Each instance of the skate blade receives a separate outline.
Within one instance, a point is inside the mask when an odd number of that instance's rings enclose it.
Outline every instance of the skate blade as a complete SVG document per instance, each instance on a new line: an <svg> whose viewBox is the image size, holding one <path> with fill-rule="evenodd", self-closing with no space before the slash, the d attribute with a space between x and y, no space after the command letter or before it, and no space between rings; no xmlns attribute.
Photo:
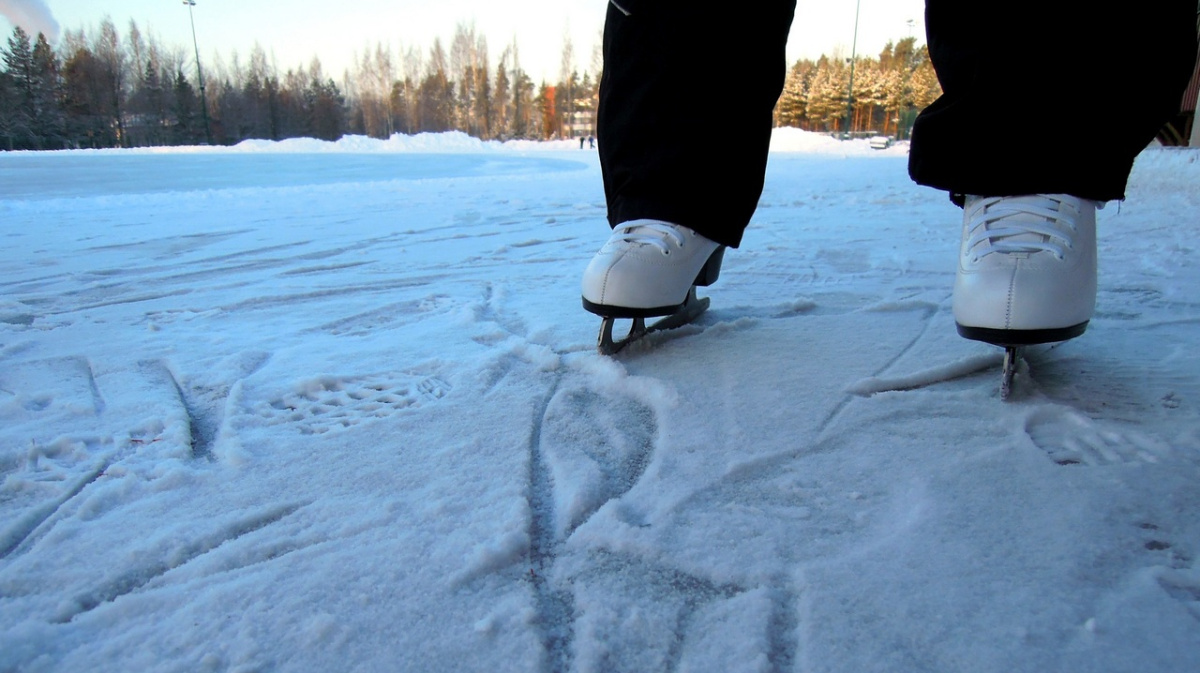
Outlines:
<svg viewBox="0 0 1200 673"><path fill-rule="evenodd" d="M652 333L680 327L690 323L706 311L710 303L709 297L697 298L695 288L693 287L683 305L679 310L647 326L644 318L638 317L632 318L632 325L627 335L620 339L613 339L613 330L617 317L603 317L598 338L598 352L603 355L614 355L629 345L638 341Z"/></svg>
<svg viewBox="0 0 1200 673"><path fill-rule="evenodd" d="M1001 401L1009 401L1013 391L1014 380L1019 360L1022 354L1022 348L1017 346L1006 346L1004 355L1002 375L999 392Z"/></svg>

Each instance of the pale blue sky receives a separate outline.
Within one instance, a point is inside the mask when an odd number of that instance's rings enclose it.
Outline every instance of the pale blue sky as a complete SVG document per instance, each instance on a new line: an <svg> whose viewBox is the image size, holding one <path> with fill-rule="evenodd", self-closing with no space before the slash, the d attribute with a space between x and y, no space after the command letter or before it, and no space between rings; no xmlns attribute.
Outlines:
<svg viewBox="0 0 1200 673"><path fill-rule="evenodd" d="M354 0L335 2L311 0L195 0L194 14L197 37L204 62L210 62L218 52L227 61L235 50L246 58L256 41L275 56L280 69L308 64L314 55L319 56L328 75L338 78L356 54L381 42L396 48L415 46L426 52L437 36L447 46L459 22L474 22L477 32L486 36L493 60L516 36L523 66L535 80L557 80L565 34L571 34L577 70L590 69L593 46L598 43L606 7L605 0ZM179 0L0 0L0 32L6 39L17 16L48 12L61 29L95 28L104 16L110 16L123 36L133 18L144 34L155 34L163 44L192 47L188 8ZM789 61L838 50L848 57L854 33L855 0L800 0L788 47ZM887 41L914 35L924 43L923 0L862 0L857 52L875 56Z"/></svg>

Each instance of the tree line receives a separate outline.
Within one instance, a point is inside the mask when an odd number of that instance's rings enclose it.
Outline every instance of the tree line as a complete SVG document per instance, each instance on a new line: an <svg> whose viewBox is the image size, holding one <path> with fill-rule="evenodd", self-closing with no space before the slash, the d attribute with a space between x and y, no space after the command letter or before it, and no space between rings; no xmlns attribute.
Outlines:
<svg viewBox="0 0 1200 673"><path fill-rule="evenodd" d="M336 82L315 57L309 65L281 70L258 44L248 56L197 64L184 47L165 45L131 21L123 36L107 17L95 30L66 31L56 49L42 33L33 38L18 26L0 49L0 150L91 148L208 144L232 145L247 139L280 140L299 136L333 140L352 133L385 139L395 133L460 131L481 139L545 139L591 135L602 64L598 50L592 49L590 68L579 73L572 43L565 39L558 82L536 84L522 67L517 40L505 46L493 65L486 39L469 24L459 24L447 48L438 38L429 49L409 48L398 51L382 44L364 50ZM776 111L776 124L820 131L842 130L848 111L853 111L853 129L893 134L936 96L936 82L925 51L910 38L887 47L878 59L857 59L854 64L853 106L847 105L851 65L837 57L795 63Z"/></svg>
<svg viewBox="0 0 1200 673"><path fill-rule="evenodd" d="M781 96L775 110L776 126L791 126L819 132L849 132L853 134L878 134L906 138L918 113L942 94L926 48L915 44L915 38L910 37L885 46L878 58L857 58L853 60L837 57L822 56L816 60L800 60L791 67Z"/></svg>

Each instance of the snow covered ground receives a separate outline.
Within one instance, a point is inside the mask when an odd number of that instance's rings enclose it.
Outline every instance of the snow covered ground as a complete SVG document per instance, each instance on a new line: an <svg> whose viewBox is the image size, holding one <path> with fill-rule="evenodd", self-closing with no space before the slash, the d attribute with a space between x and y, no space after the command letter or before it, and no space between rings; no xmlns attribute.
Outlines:
<svg viewBox="0 0 1200 673"><path fill-rule="evenodd" d="M1011 403L998 400L1000 350L957 337L949 309L960 213L942 194L909 183L903 146L880 152L801 133L779 133L760 210L741 250L731 252L700 324L658 335L612 359L593 351L599 320L579 307L579 272L607 234L596 155L571 143L497 146L455 136L373 141L249 143L236 148L0 155L0 671L1197 671L1200 654L1200 151L1147 150L1136 165L1127 201L1102 210L1099 312L1083 338L1030 352Z"/></svg>

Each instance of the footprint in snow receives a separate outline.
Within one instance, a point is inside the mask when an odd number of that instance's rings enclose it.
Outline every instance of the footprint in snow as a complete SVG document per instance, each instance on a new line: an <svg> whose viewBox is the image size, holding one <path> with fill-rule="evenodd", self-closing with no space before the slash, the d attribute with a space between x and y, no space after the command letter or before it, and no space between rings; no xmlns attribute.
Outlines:
<svg viewBox="0 0 1200 673"><path fill-rule="evenodd" d="M1158 463L1170 456L1170 448L1158 440L1130 428L1118 428L1099 423L1068 407L1049 405L1040 407L1029 415L1025 424L1025 431L1036 446L1046 453L1056 463L1063 466L1078 465L1098 466L1133 463Z"/></svg>
<svg viewBox="0 0 1200 673"><path fill-rule="evenodd" d="M1143 533L1143 545L1145 549L1156 555L1155 577L1163 590L1169 595L1180 602L1196 620L1200 622L1200 567L1196 567L1192 555L1175 544L1169 536L1155 524L1146 522L1139 525Z"/></svg>
<svg viewBox="0 0 1200 673"><path fill-rule="evenodd" d="M260 404L257 414L273 424L295 424L302 434L321 434L335 430L348 428L373 419L384 418L404 410L417 408L425 404L443 399L452 392L452 385L435 376L420 377L404 374L395 374L376 377L346 377L326 376L300 381L293 386L293 391Z"/></svg>

